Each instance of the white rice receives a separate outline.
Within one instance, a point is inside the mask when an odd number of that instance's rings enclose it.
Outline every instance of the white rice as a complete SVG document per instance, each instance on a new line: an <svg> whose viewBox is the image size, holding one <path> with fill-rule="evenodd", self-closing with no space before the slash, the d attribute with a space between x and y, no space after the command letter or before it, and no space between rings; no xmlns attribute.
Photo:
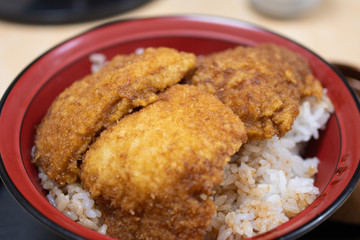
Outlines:
<svg viewBox="0 0 360 240"><path fill-rule="evenodd" d="M91 63L91 69L90 69L92 73L96 73L97 72L104 66L108 63L106 60L106 56L103 54L98 53L94 53L89 56L89 60Z"/></svg>
<svg viewBox="0 0 360 240"><path fill-rule="evenodd" d="M333 110L333 106L325 93L323 99L309 98L302 102L299 115L296 120L291 131L280 139L273 137L272 139L247 143L241 149L224 168L224 175L223 182L215 187L215 192L212 198L216 206L216 211L207 230L206 239L231 240L248 238L275 228L295 216L314 201L319 192L318 188L314 186L314 177L317 172L319 161L316 157L304 159L300 156L300 152L306 142L313 138L317 139L319 135L319 130L324 128ZM49 202L64 214L73 220L99 233L106 234L107 226L103 222L100 211L96 208L90 194L83 189L80 183L69 184L64 187L60 187L46 175L40 168L39 177L44 188L49 192L47 196ZM91 72L96 72L107 63L104 54L93 54L89 57L92 64ZM140 55L144 49L140 49L135 52Z"/></svg>
<svg viewBox="0 0 360 240"><path fill-rule="evenodd" d="M39 176L42 185L44 189L48 191L47 197L50 203L66 216L75 221L86 227L98 232L102 234L106 234L107 225L103 223L102 214L94 205L94 200L90 196L89 192L85 191L79 183L69 184L63 187L59 187L59 185L48 177L40 167L39 169Z"/></svg>
<svg viewBox="0 0 360 240"><path fill-rule="evenodd" d="M304 143L313 138L318 139L320 129L324 128L327 121L333 111L333 107L329 99L325 96L321 99L309 98L302 102L300 109L300 113L295 122L292 129L282 138L273 137L272 139L247 143L242 148L225 167L223 182L216 187L213 199L216 206L216 211L207 230L206 239L228 240L249 238L272 229L294 217L314 201L319 192L318 188L314 186L314 177L317 172L319 161L316 157L304 159L299 155Z"/></svg>

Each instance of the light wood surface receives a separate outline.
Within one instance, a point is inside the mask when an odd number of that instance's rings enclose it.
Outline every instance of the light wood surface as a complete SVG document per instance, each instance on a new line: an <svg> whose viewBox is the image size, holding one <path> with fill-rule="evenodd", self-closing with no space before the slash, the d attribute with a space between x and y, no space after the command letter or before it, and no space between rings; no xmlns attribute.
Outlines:
<svg viewBox="0 0 360 240"><path fill-rule="evenodd" d="M254 11L248 0L153 0L147 4L129 12L110 18L97 21L76 24L55 26L46 26L26 25L0 21L0 91L1 95L21 70L45 51L57 44L92 27L110 20L121 19L132 17L143 17L182 14L202 14L222 16L247 21L284 35L304 45L329 61L339 61L356 65L360 65L360 0L322 0L321 4L300 18L283 20L268 18Z"/></svg>
<svg viewBox="0 0 360 240"><path fill-rule="evenodd" d="M194 14L216 15L250 22L286 36L306 46L330 62L341 62L357 66L360 66L360 0L324 0L314 9L301 17L293 19L274 19L266 17L256 12L251 6L248 0L153 0L147 4L129 12L113 17L96 21L68 25L46 26L26 25L0 21L0 96L4 93L8 86L21 71L41 54L55 45L67 39L102 23L113 20L137 17L145 17L171 15ZM360 188L351 202L358 207L360 203ZM336 217L340 219L346 219L346 215L351 213L345 212L345 214ZM360 217L360 208L358 213Z"/></svg>

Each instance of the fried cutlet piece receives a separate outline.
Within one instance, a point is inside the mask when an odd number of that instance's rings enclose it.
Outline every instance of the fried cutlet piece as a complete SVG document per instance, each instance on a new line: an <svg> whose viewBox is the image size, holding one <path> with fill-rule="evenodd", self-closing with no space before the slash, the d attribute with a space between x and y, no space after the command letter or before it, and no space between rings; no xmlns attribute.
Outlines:
<svg viewBox="0 0 360 240"><path fill-rule="evenodd" d="M202 91L195 86L183 85L175 85L159 95L158 101L138 111L124 117L114 126L103 132L87 152L84 158L81 173L81 180L85 189L89 191L102 211L108 228L107 232L110 236L127 239L201 239L209 223L214 212L214 204L209 198L212 194L213 187L222 181L223 167L230 158L240 147L247 137L244 125L231 109L223 104L213 95Z"/></svg>
<svg viewBox="0 0 360 240"><path fill-rule="evenodd" d="M285 48L272 44L263 44L256 47L238 47L209 55L199 59L195 73L189 83L196 85L202 89L214 94L224 103L230 107L241 119L245 124L248 134L249 140L255 139L259 140L271 137L275 135L282 136L291 129L294 120L298 114L300 101L303 97L315 95L319 98L322 94L322 88L320 83L312 74L308 64L305 58Z"/></svg>
<svg viewBox="0 0 360 240"><path fill-rule="evenodd" d="M34 161L36 165L41 166L51 179L55 180L60 184L71 183L77 180L82 156L92 142L99 133L117 121L124 115L130 112L136 107L145 106L157 100L157 93L178 82L190 71L194 68L196 59L195 55L167 48L148 48L141 55L133 54L126 56L121 55L117 57L97 73L85 77L81 80L75 82L58 96L51 106L37 129L35 143Z"/></svg>

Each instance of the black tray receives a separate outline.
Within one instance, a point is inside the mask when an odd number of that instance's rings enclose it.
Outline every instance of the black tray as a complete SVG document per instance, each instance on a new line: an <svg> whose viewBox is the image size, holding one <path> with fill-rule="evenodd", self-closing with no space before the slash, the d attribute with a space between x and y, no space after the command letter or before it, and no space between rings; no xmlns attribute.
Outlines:
<svg viewBox="0 0 360 240"><path fill-rule="evenodd" d="M81 22L103 18L128 11L138 7L150 1L148 0L0 0L0 19L15 22L29 24L63 24Z"/></svg>

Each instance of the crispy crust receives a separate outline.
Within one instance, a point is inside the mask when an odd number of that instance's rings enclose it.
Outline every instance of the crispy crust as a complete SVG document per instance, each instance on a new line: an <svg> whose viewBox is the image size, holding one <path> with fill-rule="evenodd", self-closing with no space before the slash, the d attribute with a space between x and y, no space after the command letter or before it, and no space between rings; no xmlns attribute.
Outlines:
<svg viewBox="0 0 360 240"><path fill-rule="evenodd" d="M158 101L144 108L121 119L118 124L103 132L86 154L83 163L81 177L84 188L89 191L103 210L108 228L108 233L112 236L125 239L201 239L214 211L214 204L208 197L212 195L214 185L220 183L222 179L224 165L246 140L246 132L243 123L231 110L211 94L203 92L194 86L180 85L175 85L160 95Z"/></svg>
<svg viewBox="0 0 360 240"><path fill-rule="evenodd" d="M79 164L89 145L102 130L110 126L124 115L130 112L136 107L145 106L157 100L157 93L178 82L195 66L195 56L189 53L179 52L173 49L165 48L147 48L142 55L117 56L105 67L97 73L87 76L81 80L74 83L56 98L37 130L35 145L34 163L43 168L50 178L57 181L60 185L75 182L79 173Z"/></svg>
<svg viewBox="0 0 360 240"><path fill-rule="evenodd" d="M194 76L191 78L190 83L216 95L220 100L231 108L244 122L248 132L249 140L256 139L260 140L266 138L270 138L275 135L282 136L291 129L294 120L298 114L300 101L303 97L315 95L319 98L322 94L322 88L320 82L314 78L305 58L283 47L277 46L273 44L263 44L256 47L244 47L240 46L207 56L199 58Z"/></svg>

